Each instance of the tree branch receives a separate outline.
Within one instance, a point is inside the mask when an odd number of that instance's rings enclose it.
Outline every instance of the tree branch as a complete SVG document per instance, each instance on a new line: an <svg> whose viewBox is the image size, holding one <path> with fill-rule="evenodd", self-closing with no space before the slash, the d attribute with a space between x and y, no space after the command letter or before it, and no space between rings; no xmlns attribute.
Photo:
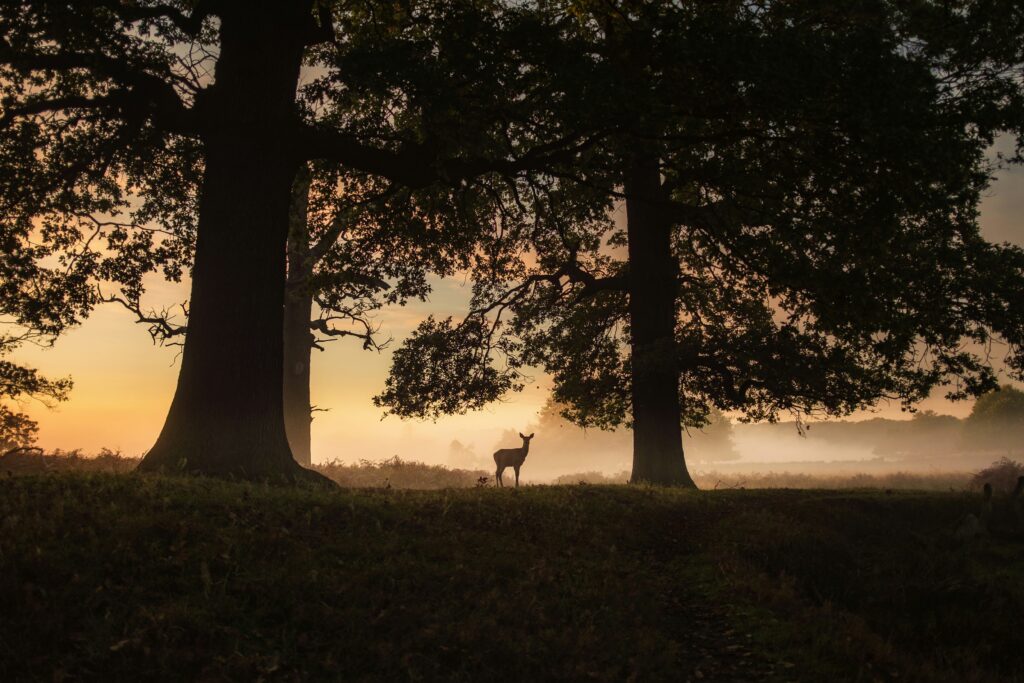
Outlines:
<svg viewBox="0 0 1024 683"><path fill-rule="evenodd" d="M186 106L170 83L155 75L137 69L120 60L102 55L62 52L47 54L28 54L15 51L6 40L0 40L0 63L7 64L23 71L62 71L79 68L87 70L100 77L109 79L123 87L105 97L89 98L79 97L55 98L49 101L52 107L41 111L55 111L62 100L66 100L66 108L81 107L87 105L99 108L105 104L121 108L127 115L142 116L150 115L155 125L170 132L193 135L197 129L194 111ZM36 107L44 106L39 102Z"/></svg>
<svg viewBox="0 0 1024 683"><path fill-rule="evenodd" d="M211 0L200 0L190 14L186 14L177 8L166 4L160 4L149 6L127 5L117 0L102 0L96 4L112 11L119 18L129 23L139 21L165 18L169 20L180 30L191 38L195 38L201 29L203 21L209 16L216 13L216 7L217 3Z"/></svg>
<svg viewBox="0 0 1024 683"><path fill-rule="evenodd" d="M326 159L336 161L361 171L384 177L413 189L423 187L439 181L449 182L472 178L491 172L511 174L570 163L583 151L597 142L606 133L602 132L586 138L573 134L528 150L518 157L500 158L467 158L445 159L439 156L437 145L430 143L406 144L396 151L378 148L367 144L357 136L303 125L293 134L298 152L302 159Z"/></svg>
<svg viewBox="0 0 1024 683"><path fill-rule="evenodd" d="M136 322L149 325L148 331L154 343L163 346L184 346L184 341L170 341L177 337L187 334L187 325L178 325L170 321L171 317L167 309L157 312L153 309L147 313L142 311L140 304L136 301L129 301L124 298L113 295L107 296L99 294L100 300L109 303L118 303L136 316ZM186 304L182 304L181 306L187 316Z"/></svg>
<svg viewBox="0 0 1024 683"><path fill-rule="evenodd" d="M380 328L374 328L367 319L351 315L346 317L364 326L365 332L359 332L348 330L337 329L330 326L330 317L310 321L310 329L331 337L341 337L348 336L363 340L363 349L380 351L387 347L391 342L390 338L382 342L377 342L374 336ZM323 350L314 340L314 347Z"/></svg>

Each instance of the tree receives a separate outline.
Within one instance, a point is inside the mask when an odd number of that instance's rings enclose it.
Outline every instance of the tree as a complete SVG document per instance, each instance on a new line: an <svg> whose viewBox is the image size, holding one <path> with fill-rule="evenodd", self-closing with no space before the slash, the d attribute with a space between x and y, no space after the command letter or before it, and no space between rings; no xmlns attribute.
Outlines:
<svg viewBox="0 0 1024 683"><path fill-rule="evenodd" d="M740 455L736 449L733 439L733 425L731 420L719 410L712 408L705 419L705 426L701 429L689 431L691 454L697 462L722 462L740 459Z"/></svg>
<svg viewBox="0 0 1024 683"><path fill-rule="evenodd" d="M46 405L66 399L72 385L69 379L52 380L39 375L37 371L2 358L22 342L33 337L30 333L16 336L0 335L0 401L17 401L30 398L40 401ZM28 447L35 443L38 430L38 424L24 413L13 410L7 405L0 403L0 454L15 448ZM9 308L5 305L0 306L0 310ZM5 315L9 310L3 310Z"/></svg>
<svg viewBox="0 0 1024 683"><path fill-rule="evenodd" d="M539 412L537 420L518 429L505 430L492 449L521 446L518 432L537 434L530 451L530 471L541 478L549 478L585 472L601 472L607 475L617 474L628 469L632 448L632 434L626 429L607 430L582 428L564 417L562 413L571 412L571 407L557 402L549 398ZM728 417L713 408L708 415L704 426L686 428L689 461L709 463L733 460L739 457L733 442L733 427Z"/></svg>
<svg viewBox="0 0 1024 683"><path fill-rule="evenodd" d="M489 470L491 465L486 459L476 454L472 444L466 445L457 440L453 440L449 445L446 462L449 467L456 469L464 469L468 470L479 469Z"/></svg>
<svg viewBox="0 0 1024 683"><path fill-rule="evenodd" d="M592 75L614 94L571 114L580 126L612 130L578 166L558 169L559 189L528 208L537 219L520 231L504 232L480 249L492 257L478 267L472 311L463 322L428 320L397 354L381 403L400 415L428 416L473 407L521 385L524 366L544 367L555 379L554 395L577 424L606 427L630 423L634 439L633 480L692 486L681 447L680 426L700 420L710 407L743 412L749 420L776 420L779 413L843 415L887 397L912 405L935 387L956 383L951 399L980 394L995 385L994 369L979 347L996 338L1008 343L1007 364L1018 376L1024 369L1024 251L985 243L977 230L977 204L993 170L985 155L995 136L1021 134L1022 14L1013 3L853 2L838 7L785 3L660 3L626 0L614 3L547 3L566 30L588 42L600 65ZM573 210L571 203L588 194L593 206L624 203L625 227Z"/></svg>
<svg viewBox="0 0 1024 683"><path fill-rule="evenodd" d="M196 218L189 319L176 391L161 434L140 465L142 471L183 471L229 476L294 480L311 478L291 457L283 419L283 317L286 273L285 256L293 181L303 162L320 158L406 189L402 201L418 211L415 222L430 229L432 204L449 202L471 179L489 171L512 173L550 158L574 156L580 135L524 119L533 99L518 102L532 75L509 58L502 32L521 23L517 12L494 5L406 3L384 8L309 0L168 2L34 1L7 3L0 12L0 76L4 111L0 119L0 190L5 238L24 248L41 235L47 253L63 252L75 268L64 326L95 305L94 280L104 275L94 260L69 255L82 241L81 222L106 224L128 213L134 225L175 220L162 201L177 176L193 172L200 179L193 202ZM118 254L131 253L133 239L146 265L160 267L152 239L115 228L106 239ZM319 74L299 92L299 74L304 64ZM37 258L29 266L44 271Z"/></svg>
<svg viewBox="0 0 1024 683"><path fill-rule="evenodd" d="M371 179L355 177L334 164L301 165L293 189L287 245L283 349L284 355L283 400L285 428L294 459L303 467L311 464L311 425L313 410L310 391L311 350L325 351L327 341L348 337L358 339L366 350L381 350L390 340L380 340L370 315L386 304L404 305L410 297L425 298L430 290L425 273L450 273L459 261L452 241L436 237L427 242L416 238L416 230L409 231L408 221L402 223L388 200L396 194L387 188L375 189ZM141 299L144 291L139 287L103 299L118 302L149 328L153 340L162 345L181 345L180 339L187 331L188 305L183 303L180 311L144 309ZM177 226L183 258L190 258L195 246L187 241L195 226L186 231Z"/></svg>
<svg viewBox="0 0 1024 683"><path fill-rule="evenodd" d="M1024 436L1024 392L1010 385L1006 384L979 397L965 423L965 435L974 447L1007 450L1010 454L1020 449Z"/></svg>

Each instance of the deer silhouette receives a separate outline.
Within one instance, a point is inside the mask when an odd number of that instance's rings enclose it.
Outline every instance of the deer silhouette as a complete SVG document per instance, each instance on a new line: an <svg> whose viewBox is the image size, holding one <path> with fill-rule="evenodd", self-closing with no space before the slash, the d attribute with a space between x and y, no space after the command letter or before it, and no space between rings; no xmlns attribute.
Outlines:
<svg viewBox="0 0 1024 683"><path fill-rule="evenodd" d="M507 467L511 467L515 470L516 486L518 489L519 481L520 469L527 456L529 449L530 440L535 436L532 432L528 437L520 433L518 434L523 440L523 445L519 448L501 449L495 452L493 456L496 466L496 481L499 486L503 486L502 474Z"/></svg>

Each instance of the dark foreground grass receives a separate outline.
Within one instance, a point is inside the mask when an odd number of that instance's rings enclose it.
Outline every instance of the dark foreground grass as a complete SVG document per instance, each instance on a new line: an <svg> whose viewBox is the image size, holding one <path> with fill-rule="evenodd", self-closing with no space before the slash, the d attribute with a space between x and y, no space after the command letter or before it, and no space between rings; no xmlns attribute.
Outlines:
<svg viewBox="0 0 1024 683"><path fill-rule="evenodd" d="M588 486L430 491L300 491L243 484L106 474L61 474L0 480L0 680L567 680L1024 680L1024 543L1010 535L958 543L951 538L958 519L978 504L966 494L779 491L680 492L637 487Z"/></svg>

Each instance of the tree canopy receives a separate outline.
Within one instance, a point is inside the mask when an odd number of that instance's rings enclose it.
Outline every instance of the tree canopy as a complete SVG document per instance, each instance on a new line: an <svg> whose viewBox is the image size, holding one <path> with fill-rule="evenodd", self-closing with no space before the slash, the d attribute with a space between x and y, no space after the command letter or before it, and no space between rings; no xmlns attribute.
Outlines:
<svg viewBox="0 0 1024 683"><path fill-rule="evenodd" d="M680 425L699 423L709 408L739 412L751 420L775 420L780 413L843 415L889 397L910 406L941 385L956 400L996 387L995 361L1019 377L1024 367L1024 250L984 242L978 228L978 203L998 164L1020 162L1024 12L1012 3L911 3L870 1L827 6L798 3L544 3L595 57L594 79L613 85L582 114L572 105L560 113L578 124L608 131L579 164L553 170L559 188L528 209L530 218L485 240L475 275L474 300L465 321L428 320L397 354L380 403L397 414L430 417L477 406L521 385L525 367L541 367L555 378L554 396L577 424L604 427L631 424L634 430L634 479L689 483L678 438ZM987 153L999 134L1017 139L1017 156L993 160ZM1006 345L1006 356L994 360L986 350L994 340ZM625 209L615 220L599 212L615 202ZM583 202L599 215L580 213L573 202Z"/></svg>
<svg viewBox="0 0 1024 683"><path fill-rule="evenodd" d="M14 448L28 447L35 443L38 427L37 423L18 409L19 403L27 399L37 400L46 405L65 400L72 386L71 380L67 378L55 379L46 378L33 369L4 358L21 343L39 340L29 331L16 336L0 334L0 454ZM7 316L10 312L0 305L0 315Z"/></svg>
<svg viewBox="0 0 1024 683"><path fill-rule="evenodd" d="M442 273L464 266L475 278L473 309L465 321L429 320L402 350L379 402L401 415L428 416L479 406L521 385L527 366L551 371L568 417L583 425L634 427L634 479L688 485L679 426L700 423L712 407L772 421L782 411L841 415L888 396L912 404L943 384L954 398L982 393L997 384L990 357L978 350L996 339L1006 344L1009 371L1024 372L1024 251L980 239L976 208L995 168L986 153L998 135L1015 137L1020 161L1024 12L1016 2L858 0L834 6L787 2L688 2L559 0L464 2L176 1L7 2L0 11L0 213L4 284L20 323L53 336L112 296L136 306L147 273L192 280L181 373L165 426L142 469L292 479L308 478L291 457L283 419L284 319L296 175L312 167L311 216L366 216L377 270L354 278L346 242L330 241L340 270L323 269L322 310L344 311L397 276L410 250ZM423 293L420 266L389 297ZM333 218L312 227L327 235L339 225Z"/></svg>
<svg viewBox="0 0 1024 683"><path fill-rule="evenodd" d="M255 477L305 477L294 469L281 421L282 309L291 190L297 170L308 161L321 160L372 180L420 239L434 246L463 237L474 221L440 219L452 205L463 218L478 215L488 203L472 180L488 172L510 174L548 160L575 156L582 136L546 121L530 92L531 70L523 68L522 53L508 54L515 40L543 28L513 3L412 3L385 8L370 3L202 1L161 3L98 1L7 3L0 14L2 97L0 168L4 238L14 245L9 266L22 269L20 297L52 299L23 319L55 333L78 320L103 298L96 284L112 283L131 304L146 273L160 269L172 279L191 269L192 291L179 385L163 432L142 467Z"/></svg>
<svg viewBox="0 0 1024 683"><path fill-rule="evenodd" d="M1006 384L979 397L965 423L965 435L971 446L977 448L1004 449L1019 452L1024 438L1024 392L1011 385Z"/></svg>

